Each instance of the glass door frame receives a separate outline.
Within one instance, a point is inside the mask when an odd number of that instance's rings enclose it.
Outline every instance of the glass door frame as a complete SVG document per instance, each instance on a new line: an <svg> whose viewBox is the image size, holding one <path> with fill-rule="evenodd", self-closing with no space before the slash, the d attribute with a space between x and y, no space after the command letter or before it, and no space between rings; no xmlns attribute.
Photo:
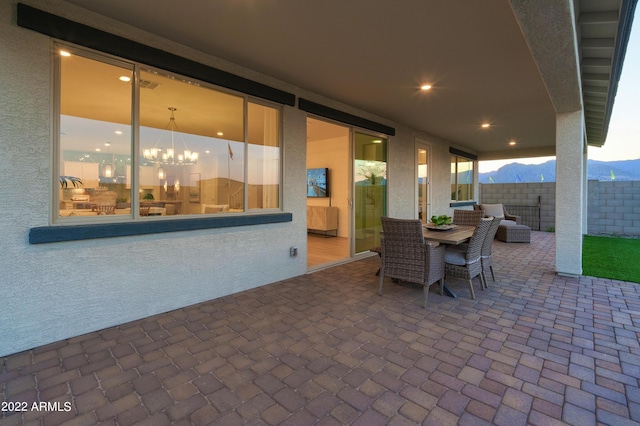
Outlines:
<svg viewBox="0 0 640 426"><path fill-rule="evenodd" d="M431 167L428 166L431 164L431 158L432 146L425 140L420 138L416 138L414 151L415 155L415 174L414 172L415 180L415 217L422 220L423 224L427 222L431 213L431 201L432 197L431 190ZM426 204L421 218L420 215L420 185L419 178L421 177L419 167L420 167L419 150L426 150L426 177L427 181L425 185L426 193Z"/></svg>
<svg viewBox="0 0 640 426"><path fill-rule="evenodd" d="M388 159L389 149L389 135L378 133L373 131L351 126L351 133L352 137L351 144L351 195L349 204L351 209L350 216L350 222L351 239L350 244L351 258L356 258L370 254L369 248L358 252L357 253L356 241L358 237L357 220L357 204L355 199L356 195L356 175L358 171L356 168L356 139L358 134L373 138L384 140L384 160L385 164L384 177L385 181L384 192L384 203L382 207L382 212L385 216L388 211L389 196L388 195L389 163ZM374 241L378 242L371 247L379 246L379 242L381 229L381 223L379 232L374 233Z"/></svg>

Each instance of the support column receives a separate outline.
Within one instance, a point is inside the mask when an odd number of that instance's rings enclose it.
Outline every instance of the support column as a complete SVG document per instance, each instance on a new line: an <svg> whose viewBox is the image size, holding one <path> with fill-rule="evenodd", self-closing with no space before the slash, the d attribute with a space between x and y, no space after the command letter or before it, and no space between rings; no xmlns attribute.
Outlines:
<svg viewBox="0 0 640 426"><path fill-rule="evenodd" d="M586 144L586 137L584 142L583 159L583 187L582 210L583 217L582 226L582 235L588 234L588 216L589 204L588 169L588 147Z"/></svg>
<svg viewBox="0 0 640 426"><path fill-rule="evenodd" d="M570 276L578 276L582 274L582 240L585 215L584 210L586 204L584 182L585 167L584 130L583 111L568 112L556 115L556 230L556 272L561 275Z"/></svg>

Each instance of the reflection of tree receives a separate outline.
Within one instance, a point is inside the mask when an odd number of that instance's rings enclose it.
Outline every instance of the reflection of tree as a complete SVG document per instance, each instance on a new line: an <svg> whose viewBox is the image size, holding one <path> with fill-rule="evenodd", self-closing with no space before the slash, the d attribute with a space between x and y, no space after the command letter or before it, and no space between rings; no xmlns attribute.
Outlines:
<svg viewBox="0 0 640 426"><path fill-rule="evenodd" d="M382 162L368 162L360 167L358 175L363 177L370 182L371 185L376 185L379 178L384 178L386 173L386 163Z"/></svg>

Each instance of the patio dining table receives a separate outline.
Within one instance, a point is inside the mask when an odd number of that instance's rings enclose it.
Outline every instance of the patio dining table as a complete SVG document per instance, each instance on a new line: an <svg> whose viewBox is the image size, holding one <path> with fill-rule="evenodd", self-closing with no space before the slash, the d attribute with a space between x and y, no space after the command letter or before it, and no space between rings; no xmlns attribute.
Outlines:
<svg viewBox="0 0 640 426"><path fill-rule="evenodd" d="M437 242L442 244L453 245L458 245L469 241L473 234L475 227L473 226L456 226L456 228L448 230L435 230L423 227L423 235L425 240Z"/></svg>
<svg viewBox="0 0 640 426"><path fill-rule="evenodd" d="M469 241L475 230L475 226L464 226L458 225L454 229L446 230L434 230L423 227L423 235L425 240L437 242L441 244L452 245L458 245ZM443 289L444 293L453 298L458 296L443 282Z"/></svg>

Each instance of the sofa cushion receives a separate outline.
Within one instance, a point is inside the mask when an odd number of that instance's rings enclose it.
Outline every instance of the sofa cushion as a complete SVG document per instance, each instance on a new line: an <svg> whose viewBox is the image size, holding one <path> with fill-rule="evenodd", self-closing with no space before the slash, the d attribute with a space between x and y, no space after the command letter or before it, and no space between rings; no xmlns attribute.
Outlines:
<svg viewBox="0 0 640 426"><path fill-rule="evenodd" d="M500 223L500 226L514 226L518 224L515 221L511 220L502 219Z"/></svg>
<svg viewBox="0 0 640 426"><path fill-rule="evenodd" d="M496 216L504 216L504 209L502 204L481 204L480 206L481 210L484 210L485 217Z"/></svg>

